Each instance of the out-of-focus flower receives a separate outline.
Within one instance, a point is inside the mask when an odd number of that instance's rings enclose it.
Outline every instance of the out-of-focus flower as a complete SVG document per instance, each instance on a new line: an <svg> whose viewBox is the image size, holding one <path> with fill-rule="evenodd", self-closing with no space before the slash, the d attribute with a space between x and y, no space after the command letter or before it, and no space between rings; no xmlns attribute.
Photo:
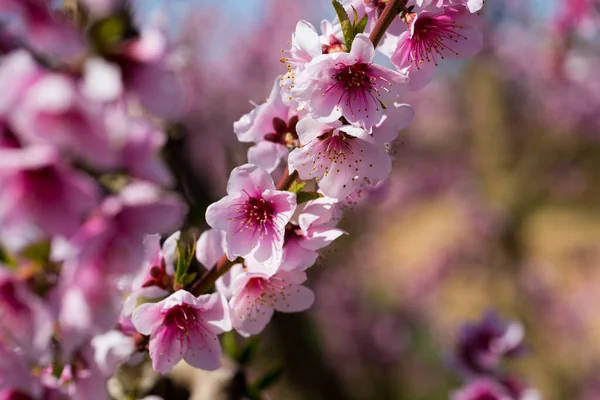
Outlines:
<svg viewBox="0 0 600 400"><path fill-rule="evenodd" d="M231 330L231 322L225 298L219 294L204 295L197 298L188 292L180 290L160 302L152 304L146 303L138 307L134 312L132 321L137 330L141 333L150 336L149 350L154 369L161 373L168 373L177 362L183 358L186 362L195 367L207 370L214 370L220 367L221 346L216 335Z"/></svg>
<svg viewBox="0 0 600 400"><path fill-rule="evenodd" d="M53 148L46 146L33 146L25 148L0 148L0 185L3 189L0 193L0 235L5 245L16 250L35 240L43 239L58 235L68 236L73 234L81 225L88 212L95 206L99 198L99 191L90 178L73 170L61 161L61 157Z"/></svg>
<svg viewBox="0 0 600 400"><path fill-rule="evenodd" d="M51 11L52 1L46 0L3 0L0 4L0 14L10 15L7 22L4 17L3 25L7 24L10 31L21 42L38 52L46 53L52 56L68 58L76 55L84 50L84 41L73 25L56 13Z"/></svg>
<svg viewBox="0 0 600 400"><path fill-rule="evenodd" d="M490 379L482 379L468 384L463 388L451 393L450 400L520 400L518 399L513 399L501 385Z"/></svg>
<svg viewBox="0 0 600 400"><path fill-rule="evenodd" d="M494 312L488 312L481 321L465 325L462 330L460 335L455 358L459 368L464 370L466 374L475 374L494 372L504 358L514 355L523 350L522 343L524 336L524 330L522 325L518 322L504 321Z"/></svg>
<svg viewBox="0 0 600 400"><path fill-rule="evenodd" d="M121 300L116 293L120 292L118 283L126 279L131 279L142 265L144 252L143 241L146 234L172 231L180 223L185 208L178 196L161 193L155 186L138 181L127 186L117 195L106 198L95 214L91 216L81 228L54 258L65 261L58 291L61 306L59 318L62 335L65 339L64 351L68 353L76 348L85 338L102 332L114 325L120 312Z"/></svg>

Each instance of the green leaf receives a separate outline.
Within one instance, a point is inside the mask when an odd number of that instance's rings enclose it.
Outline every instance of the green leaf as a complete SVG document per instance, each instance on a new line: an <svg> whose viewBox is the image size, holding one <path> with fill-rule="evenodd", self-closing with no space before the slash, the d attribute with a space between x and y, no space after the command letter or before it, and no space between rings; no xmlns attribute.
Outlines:
<svg viewBox="0 0 600 400"><path fill-rule="evenodd" d="M332 0L332 4L340 21L341 22L345 21L349 21L349 18L343 6L340 2L336 0Z"/></svg>
<svg viewBox="0 0 600 400"><path fill-rule="evenodd" d="M283 368L280 366L276 366L269 371L261 378L251 386L256 389L259 393L264 390L265 390L277 382L281 376L283 372Z"/></svg>
<svg viewBox="0 0 600 400"><path fill-rule="evenodd" d="M121 15L116 15L107 17L98 21L91 26L89 33L90 38L95 47L102 52L107 51L122 42L126 35L127 29L127 20Z"/></svg>
<svg viewBox="0 0 600 400"><path fill-rule="evenodd" d="M50 242L43 242L39 243L33 244L27 247L21 252L21 256L26 258L30 260L42 263L46 263L50 258L50 250L51 252Z"/></svg>
<svg viewBox="0 0 600 400"><path fill-rule="evenodd" d="M349 52L351 50L351 46L354 38L354 27L350 21L351 20L345 20L341 22L342 31L344 36L347 51Z"/></svg>
<svg viewBox="0 0 600 400"><path fill-rule="evenodd" d="M323 197L323 195L319 193L315 192L302 192L297 195L297 204L300 204Z"/></svg>
<svg viewBox="0 0 600 400"><path fill-rule="evenodd" d="M361 20L357 23L355 25L354 29L356 34L364 33L366 27L368 22L368 16L365 12L365 14Z"/></svg>
<svg viewBox="0 0 600 400"><path fill-rule="evenodd" d="M239 364L244 365L248 364L252 359L256 353L259 347L260 341L259 336L254 336L249 339L248 343L244 349L239 356L238 360Z"/></svg>
<svg viewBox="0 0 600 400"><path fill-rule="evenodd" d="M344 37L347 50L350 51L352 42L355 35L354 30L354 26L350 20L342 4L336 0L332 0L332 4L340 21Z"/></svg>
<svg viewBox="0 0 600 400"><path fill-rule="evenodd" d="M180 241L177 241L177 250L178 254L177 261L175 277L177 282L183 276L186 271L186 258L185 249L182 245Z"/></svg>
<svg viewBox="0 0 600 400"><path fill-rule="evenodd" d="M295 180L290 186L290 187L288 190L288 191L296 194L300 193L305 186L306 186L306 182L305 181L301 181Z"/></svg>
<svg viewBox="0 0 600 400"><path fill-rule="evenodd" d="M186 273L182 278L182 282L183 286L188 286L192 284L195 280L197 275L197 273L193 272L195 273Z"/></svg>
<svg viewBox="0 0 600 400"><path fill-rule="evenodd" d="M355 27L358 21L358 15L357 11L354 6L351 6L353 11L353 24Z"/></svg>

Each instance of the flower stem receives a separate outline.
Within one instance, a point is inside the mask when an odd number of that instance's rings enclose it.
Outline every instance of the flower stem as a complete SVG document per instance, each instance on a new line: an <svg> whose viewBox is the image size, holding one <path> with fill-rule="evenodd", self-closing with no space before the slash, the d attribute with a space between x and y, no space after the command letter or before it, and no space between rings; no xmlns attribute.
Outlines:
<svg viewBox="0 0 600 400"><path fill-rule="evenodd" d="M220 277L230 270L232 266L238 263L243 263L243 258L239 257L233 261L229 260L227 256L223 254L215 266L215 267L208 271L198 280L192 286L189 291L196 296L203 294L209 291L219 277ZM282 177L276 186L277 190L288 190L298 177L297 170L290 174L288 167L286 167Z"/></svg>
<svg viewBox="0 0 600 400"><path fill-rule="evenodd" d="M391 24L401 11L405 10L406 6L407 0L388 0L387 4L377 22L374 28L369 37L375 48L379 44L385 33Z"/></svg>

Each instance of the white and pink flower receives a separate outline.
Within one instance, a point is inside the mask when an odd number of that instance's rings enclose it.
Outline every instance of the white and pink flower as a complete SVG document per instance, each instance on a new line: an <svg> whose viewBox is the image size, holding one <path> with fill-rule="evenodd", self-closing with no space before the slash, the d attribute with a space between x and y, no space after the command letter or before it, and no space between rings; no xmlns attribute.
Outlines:
<svg viewBox="0 0 600 400"><path fill-rule="evenodd" d="M457 6L446 6L439 9L432 6L419 13L411 14L407 20L410 28L399 36L398 42L390 58L397 70L407 74L411 89L418 90L431 81L436 67L443 58L455 58L462 59L474 56L482 48L482 33L479 27L479 16L470 12L465 6L459 5Z"/></svg>
<svg viewBox="0 0 600 400"><path fill-rule="evenodd" d="M139 332L145 335L150 335L149 350L153 368L160 373L168 373L182 357L191 366L207 370L217 370L220 366L220 357L222 352L217 335L232 329L227 302L223 296L219 294L203 295L195 298L191 293L181 290L157 303L148 303L140 305L134 312L132 320L134 325Z"/></svg>
<svg viewBox="0 0 600 400"><path fill-rule="evenodd" d="M227 196L208 207L206 214L207 223L215 229L226 232L225 242L226 252L229 259L233 260L239 257L251 256L261 263L276 266L281 262L285 228L296 208L296 197L293 193L277 190L270 175L264 170L252 164L247 164L233 169L227 187Z"/></svg>
<svg viewBox="0 0 600 400"><path fill-rule="evenodd" d="M340 229L334 228L338 221L337 214L335 209L337 201L328 197L323 197L318 199L308 202L299 215L297 224L290 224L286 230L286 236L284 250L284 255L280 269L284 271L304 271L315 263L319 255L318 250L330 245L333 241L347 233Z"/></svg>
<svg viewBox="0 0 600 400"><path fill-rule="evenodd" d="M248 161L263 168L269 172L273 172L288 155L290 150L298 145L296 130L296 125L299 119L297 113L283 102L279 77L278 77L266 102L257 106L250 112L241 117L234 125L234 130L240 142L252 142L257 143L248 150Z"/></svg>
<svg viewBox="0 0 600 400"><path fill-rule="evenodd" d="M306 273L298 271L291 272L280 271L270 276L262 273L240 271L238 275L233 277L232 286L233 295L229 302L233 327L242 335L247 336L260 333L271 319L275 310L282 312L299 312L307 309L314 303L314 293L309 289L301 285L306 279Z"/></svg>
<svg viewBox="0 0 600 400"><path fill-rule="evenodd" d="M359 125L368 130L381 119L386 103L390 104L397 100L405 85L406 77L400 73L377 65L371 62L375 52L373 45L366 35L360 34L355 37L350 53L342 53L324 54L314 58L306 67L302 73L297 73L294 86L291 91L292 98L308 111L313 118L326 122L333 122L343 117L351 123Z"/></svg>
<svg viewBox="0 0 600 400"><path fill-rule="evenodd" d="M302 147L294 150L289 157L290 172L297 171L301 179L311 179L316 178L319 186L325 195L337 199L342 199L362 185L375 182L387 178L391 171L391 160L386 151L384 143L378 143L373 136L360 127L345 125L338 121L327 124L311 119L304 119L298 123L297 130Z"/></svg>

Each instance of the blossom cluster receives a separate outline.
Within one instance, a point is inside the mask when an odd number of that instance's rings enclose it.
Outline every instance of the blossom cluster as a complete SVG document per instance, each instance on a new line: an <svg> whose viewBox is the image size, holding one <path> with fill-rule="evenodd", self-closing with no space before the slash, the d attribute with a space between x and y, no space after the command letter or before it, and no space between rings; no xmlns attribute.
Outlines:
<svg viewBox="0 0 600 400"><path fill-rule="evenodd" d="M475 323L465 325L460 334L453 360L453 367L461 373L466 381L465 386L451 394L451 400L476 400L480 399L501 400L538 400L542 398L538 391L528 387L517 377L504 373L500 368L504 361L523 354L526 350L523 344L524 334L524 328L519 322L502 320L495 312L488 312L481 320Z"/></svg>
<svg viewBox="0 0 600 400"><path fill-rule="evenodd" d="M285 58L286 72L275 79L270 96L232 125L239 141L250 143L248 162L231 171L226 196L207 207L206 222L213 229L203 232L190 251L184 244L183 220L187 209L180 196L168 191L175 181L158 154L167 139L158 118L175 118L183 106L178 83L173 72L168 42L160 29L136 26L127 8L119 2L86 0L84 18L75 25L46 0L1 0L0 9L11 23L0 25L0 86L4 91L0 107L0 259L3 265L0 271L0 394L22 398L107 398L106 382L121 362L135 363L147 349L155 371L167 373L182 359L198 369L215 370L221 366L220 333L234 330L244 337L261 333L276 312L298 312L308 309L316 298L306 285L307 271L319 259L319 251L346 233L337 227L343 210L390 177L392 166L390 144L415 117L411 106L402 102L404 92L425 87L442 58L469 58L482 47L478 13L483 3L471 0L407 1L361 0L334 2L338 19L321 23L321 34L307 21L298 22ZM393 69L373 62L376 49L389 58ZM196 262L205 268L203 275L191 267Z"/></svg>

